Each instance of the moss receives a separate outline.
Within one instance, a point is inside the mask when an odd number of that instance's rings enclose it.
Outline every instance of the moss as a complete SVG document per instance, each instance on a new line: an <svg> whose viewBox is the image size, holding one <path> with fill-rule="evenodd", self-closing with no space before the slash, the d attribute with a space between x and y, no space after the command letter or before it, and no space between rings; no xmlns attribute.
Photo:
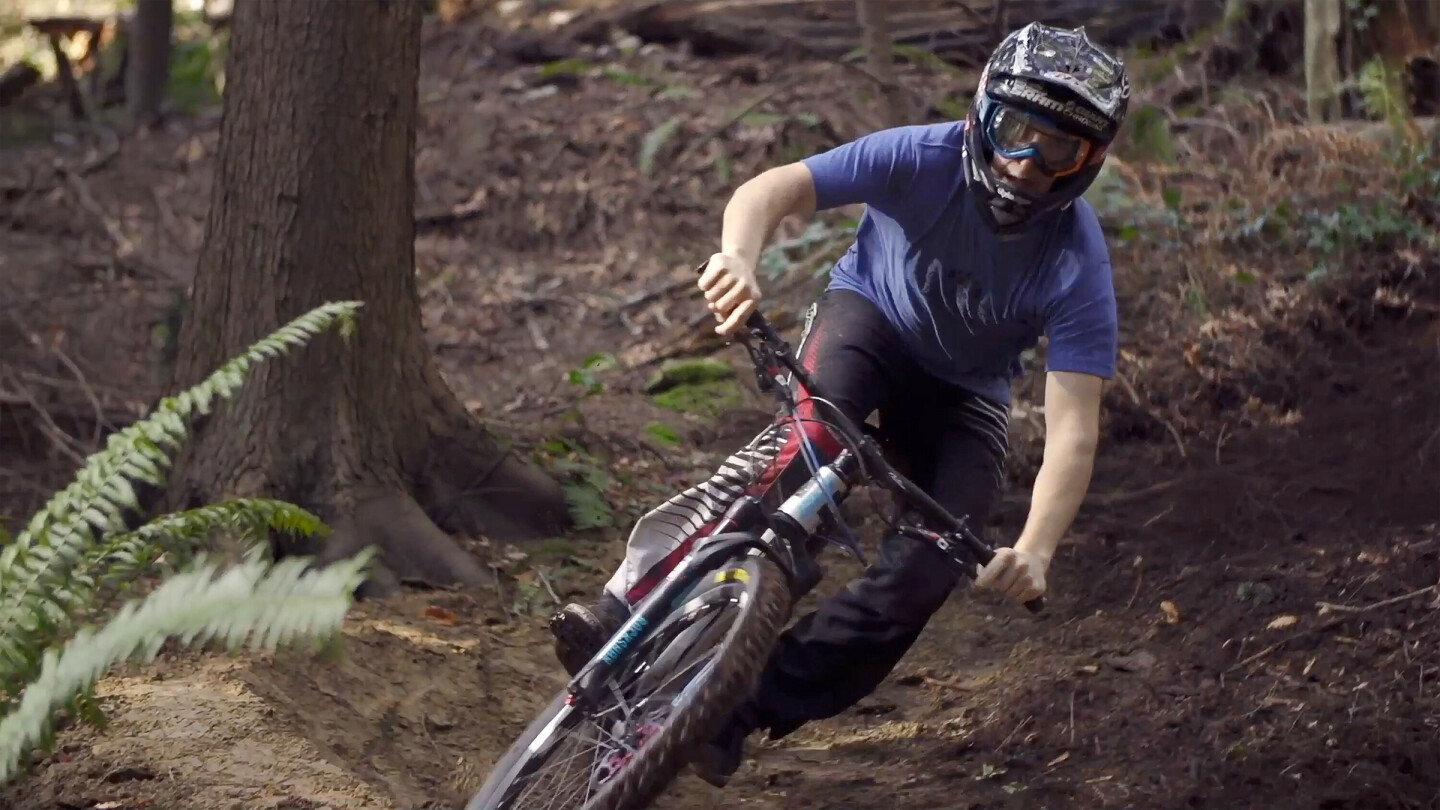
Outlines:
<svg viewBox="0 0 1440 810"><path fill-rule="evenodd" d="M681 441L681 435L676 429L666 424L659 422L651 422L645 426L646 433L653 439L661 444L670 445L678 445Z"/></svg>
<svg viewBox="0 0 1440 810"><path fill-rule="evenodd" d="M653 398L654 402L661 407L710 419L726 410L740 405L742 401L741 391L736 383L730 380L717 380L674 387L657 394Z"/></svg>
<svg viewBox="0 0 1440 810"><path fill-rule="evenodd" d="M650 394L657 394L680 386L693 385L733 378L735 374L734 369L728 362L711 358L668 360L647 380L644 390Z"/></svg>

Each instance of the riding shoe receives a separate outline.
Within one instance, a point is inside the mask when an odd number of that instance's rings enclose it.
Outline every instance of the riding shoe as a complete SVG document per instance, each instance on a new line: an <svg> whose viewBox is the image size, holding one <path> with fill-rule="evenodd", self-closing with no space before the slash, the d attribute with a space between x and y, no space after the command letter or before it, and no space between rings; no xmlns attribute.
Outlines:
<svg viewBox="0 0 1440 810"><path fill-rule="evenodd" d="M746 739L753 729L752 724L746 721L746 713L742 710L729 720L719 733L692 752L689 763L692 770L698 778L718 788L723 788L743 763Z"/></svg>
<svg viewBox="0 0 1440 810"><path fill-rule="evenodd" d="M572 677L578 673L619 629L629 617L629 608L624 602L607 591L599 600L589 604L570 603L564 606L550 618L549 627L555 639L555 653L561 664Z"/></svg>

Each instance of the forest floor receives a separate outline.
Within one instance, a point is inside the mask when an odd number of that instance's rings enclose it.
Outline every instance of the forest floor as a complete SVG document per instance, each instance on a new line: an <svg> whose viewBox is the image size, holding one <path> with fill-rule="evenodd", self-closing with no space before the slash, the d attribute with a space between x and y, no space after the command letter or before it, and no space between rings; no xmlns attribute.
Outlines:
<svg viewBox="0 0 1440 810"><path fill-rule="evenodd" d="M659 808L1092 807L1440 808L1440 278L1434 205L1406 197L1378 148L1344 133L1255 124L1261 114L1227 95L1208 111L1237 134L1191 132L1178 167L1120 159L1094 195L1111 228L1124 329L1121 378L1108 392L1104 443L1089 501L1055 560L1044 614L959 591L880 690L851 710L777 742L755 741L743 772L724 792L683 777ZM418 590L354 607L340 660L163 652L156 662L101 682L109 729L68 728L28 776L0 791L0 806L17 810L457 807L562 680L542 625L558 599L594 592L619 558L629 524L646 509L702 475L764 425L769 408L753 389L742 351L708 341L690 270L712 250L725 197L748 174L872 129L864 80L831 62L695 56L657 47L547 66L518 64L494 32L474 23L428 30L422 75L417 256L428 336L450 383L479 416L563 473L604 471L604 505L588 509L598 526L534 548L500 550L493 591ZM166 313L192 273L203 230L218 129L214 119L183 118L110 151L92 138L11 150L0 174L0 478L11 530L66 477L101 428L143 413L162 380ZM786 229L791 251L773 257L767 309L791 336L852 211ZM1034 373L1020 384L1009 491L989 531L999 540L1018 532L1039 455ZM706 354L733 364L736 380L661 402L643 389L661 357ZM952 74L908 68L903 79L916 95L944 89ZM840 587L856 566L835 559L824 589ZM1351 210L1360 226L1326 218Z"/></svg>

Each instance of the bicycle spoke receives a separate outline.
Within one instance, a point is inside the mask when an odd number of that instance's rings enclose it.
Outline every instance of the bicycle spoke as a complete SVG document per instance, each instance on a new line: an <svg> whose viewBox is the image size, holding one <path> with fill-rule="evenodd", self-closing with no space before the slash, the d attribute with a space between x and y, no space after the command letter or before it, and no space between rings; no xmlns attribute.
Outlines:
<svg viewBox="0 0 1440 810"><path fill-rule="evenodd" d="M608 783L628 767L632 757L641 756L652 735L668 723L676 697L714 658L719 649L706 647L717 630L722 631L735 603L727 598L697 605L668 626L666 632L647 639L606 686L602 705L553 725L548 738L535 741L541 746L510 785L508 807L514 810L578 810L586 806ZM685 646L675 646L682 635L689 640Z"/></svg>

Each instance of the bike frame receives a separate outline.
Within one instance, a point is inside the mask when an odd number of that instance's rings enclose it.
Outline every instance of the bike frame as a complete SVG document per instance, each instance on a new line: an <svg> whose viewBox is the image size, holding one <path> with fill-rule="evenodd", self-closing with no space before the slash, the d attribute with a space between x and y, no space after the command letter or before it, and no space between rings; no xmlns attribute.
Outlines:
<svg viewBox="0 0 1440 810"><path fill-rule="evenodd" d="M761 553L777 563L797 599L819 582L822 576L808 541L815 535L826 506L838 505L854 487L869 481L889 488L946 531L937 532L915 525L899 525L899 533L934 544L968 577L993 558L995 552L971 530L966 519L954 516L886 462L877 443L836 408L831 408L836 427L855 449L846 446L830 463L820 466L800 488L773 511L767 512L755 496L741 496L726 512L712 534L701 539L652 592L632 608L631 615L590 662L572 679L566 700L569 706L598 700L626 650L642 639L689 597L702 578L714 571L724 560ZM791 355L788 346L757 312L746 323L749 334L738 338L750 353L761 390L775 394L788 414L793 414L796 404L782 375L789 371L812 399L822 399L811 380ZM840 545L858 556L858 550L827 536L826 543ZM1041 610L1041 599L1025 603L1034 612Z"/></svg>

